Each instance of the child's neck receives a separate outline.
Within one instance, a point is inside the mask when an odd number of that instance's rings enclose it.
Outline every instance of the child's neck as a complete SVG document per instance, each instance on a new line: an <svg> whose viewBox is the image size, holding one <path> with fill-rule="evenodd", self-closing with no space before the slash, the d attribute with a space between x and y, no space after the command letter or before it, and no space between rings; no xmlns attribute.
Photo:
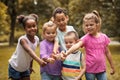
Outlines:
<svg viewBox="0 0 120 80"><path fill-rule="evenodd" d="M99 37L99 33L101 32L97 32L97 33L91 35L94 37L98 38Z"/></svg>
<svg viewBox="0 0 120 80"><path fill-rule="evenodd" d="M34 43L35 41L34 36L31 36L27 35L27 37L30 41L30 42Z"/></svg>
<svg viewBox="0 0 120 80"><path fill-rule="evenodd" d="M58 29L62 32L66 32L66 26L64 29L60 29L60 28Z"/></svg>
<svg viewBox="0 0 120 80"><path fill-rule="evenodd" d="M51 42L49 43L54 43L54 40L52 41L46 39L46 41Z"/></svg>

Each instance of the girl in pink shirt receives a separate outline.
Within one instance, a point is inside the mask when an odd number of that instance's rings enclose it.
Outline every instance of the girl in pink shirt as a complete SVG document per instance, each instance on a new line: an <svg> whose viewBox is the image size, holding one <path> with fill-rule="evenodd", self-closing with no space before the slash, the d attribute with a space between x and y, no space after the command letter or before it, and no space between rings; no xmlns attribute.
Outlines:
<svg viewBox="0 0 120 80"><path fill-rule="evenodd" d="M110 39L104 34L100 32L101 24L101 19L97 11L93 11L93 12L86 14L83 19L83 26L84 30L87 34L81 38L81 40L76 44L71 47L66 53L67 54L63 54L66 56L71 53L83 46L85 47L86 57L86 80L95 80L95 77L98 80L107 80L106 73L106 65L105 56L106 56L108 60L111 67L111 74L114 74L115 72L112 60L111 53L108 47L109 42L110 44Z"/></svg>

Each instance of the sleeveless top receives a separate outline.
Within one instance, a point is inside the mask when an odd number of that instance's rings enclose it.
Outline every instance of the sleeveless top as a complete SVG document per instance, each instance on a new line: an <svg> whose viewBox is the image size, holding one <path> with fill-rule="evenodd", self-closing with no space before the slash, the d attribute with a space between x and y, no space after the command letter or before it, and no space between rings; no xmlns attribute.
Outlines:
<svg viewBox="0 0 120 80"><path fill-rule="evenodd" d="M80 73L81 60L82 54L79 50L78 52L74 53L68 55L63 63L62 72L62 76L63 80L74 80L76 76L77 77Z"/></svg>
<svg viewBox="0 0 120 80"><path fill-rule="evenodd" d="M30 62L32 61L32 57L27 53L20 43L20 40L24 38L25 39L27 40L28 44L29 45L31 49L35 51L36 48L39 43L39 39L36 35L34 38L35 38L35 43L31 43L27 37L28 36L24 35L22 36L18 39L18 43L15 51L9 60L9 64L17 71L22 72L28 70L30 66Z"/></svg>

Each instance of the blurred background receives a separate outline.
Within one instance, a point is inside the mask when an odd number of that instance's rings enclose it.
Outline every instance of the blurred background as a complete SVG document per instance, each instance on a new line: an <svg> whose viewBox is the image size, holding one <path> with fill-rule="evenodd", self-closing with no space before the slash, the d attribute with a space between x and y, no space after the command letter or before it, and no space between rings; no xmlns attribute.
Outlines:
<svg viewBox="0 0 120 80"><path fill-rule="evenodd" d="M42 26L44 22L49 21L52 16L52 14L53 10L57 7L61 7L66 9L68 11L69 19L69 23L67 24L74 26L74 27L79 34L79 38L80 37L84 35L84 33L82 29L82 19L85 14L92 11L92 10L96 10L99 12L102 19L102 24L101 31L106 34L111 38L112 42L110 48L113 54L113 59L117 61L114 61L117 66L117 72L115 76L111 77L109 75L109 80L119 80L120 70L119 60L120 56L120 0L0 0L0 68L0 80L7 80L7 66L8 62L7 62L9 58L12 54L15 49L17 41L20 36L24 34L24 31L23 27L16 22L16 17L21 14L26 15L33 13L37 14L39 17L39 23L38 25L39 29L37 34L41 41L41 32ZM40 76L38 72L37 77L36 75L33 75L32 80L38 80L40 79L36 78ZM39 69L39 65L35 63L35 69ZM39 51L37 48L37 53L39 56ZM39 73L39 70L37 70L38 71Z"/></svg>

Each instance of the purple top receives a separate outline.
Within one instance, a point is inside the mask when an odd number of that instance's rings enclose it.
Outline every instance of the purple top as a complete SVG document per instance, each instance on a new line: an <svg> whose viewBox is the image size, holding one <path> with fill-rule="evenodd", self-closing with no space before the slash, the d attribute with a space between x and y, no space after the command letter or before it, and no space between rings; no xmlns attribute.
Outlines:
<svg viewBox="0 0 120 80"><path fill-rule="evenodd" d="M91 36L90 34L85 34L87 35L83 36L81 40L82 40L84 45L83 46L85 47L86 55L86 72L93 73L97 73L101 72L106 71L106 63L105 58L106 60L105 55L107 45L110 43L110 39L105 35L106 34L100 33L100 36L96 38L96 37Z"/></svg>
<svg viewBox="0 0 120 80"><path fill-rule="evenodd" d="M43 67L41 66L40 68L41 72L45 72L52 75L61 75L61 67L62 69L61 64L62 64L60 60L56 60L53 64L49 63L47 65ZM46 40L44 40L40 42L40 58L49 58L53 51L54 43L50 42Z"/></svg>

